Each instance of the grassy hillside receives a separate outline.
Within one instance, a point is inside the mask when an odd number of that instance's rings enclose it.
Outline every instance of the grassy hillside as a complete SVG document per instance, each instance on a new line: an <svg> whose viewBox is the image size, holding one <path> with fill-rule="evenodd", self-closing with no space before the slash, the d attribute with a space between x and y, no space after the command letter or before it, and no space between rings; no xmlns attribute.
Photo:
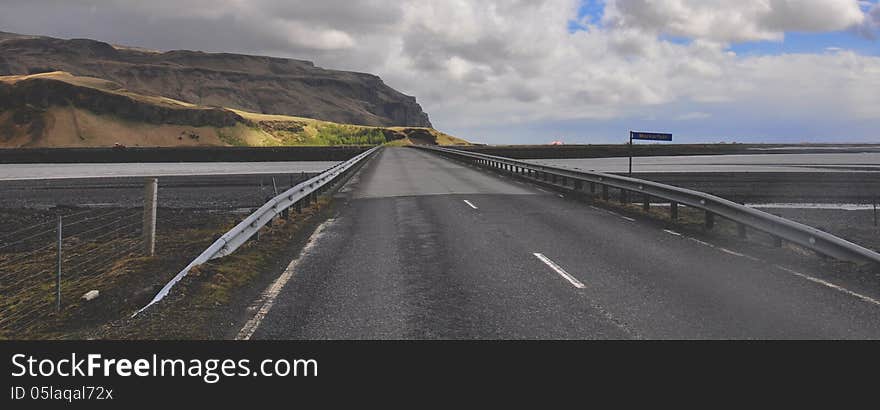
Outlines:
<svg viewBox="0 0 880 410"><path fill-rule="evenodd" d="M73 76L62 71L32 75L0 77L0 147L97 147L121 144L128 146L323 146L342 145L413 144L470 145L465 141L429 128L409 127L378 127L350 125L299 117L260 114L220 107L200 106L160 96L141 95L125 89L115 83L96 78Z"/></svg>
<svg viewBox="0 0 880 410"><path fill-rule="evenodd" d="M384 83L381 78L372 74L324 69L308 61L260 56L180 50L166 52L114 45L89 39L63 39L0 32L0 76L23 75L47 72L64 71L80 77L98 77L142 95L161 96L204 106L228 107L254 112L280 114L312 118L341 123L377 126L400 126L432 127L429 119L414 97L403 94Z"/></svg>

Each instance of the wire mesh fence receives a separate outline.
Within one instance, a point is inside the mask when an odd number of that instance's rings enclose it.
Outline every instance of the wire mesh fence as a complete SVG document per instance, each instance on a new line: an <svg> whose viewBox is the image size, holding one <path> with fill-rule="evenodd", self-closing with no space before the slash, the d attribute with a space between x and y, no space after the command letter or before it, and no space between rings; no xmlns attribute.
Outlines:
<svg viewBox="0 0 880 410"><path fill-rule="evenodd" d="M148 288L151 282L164 283L166 276L179 271L181 262L164 266L164 259L175 259L168 254L181 253L181 259L192 259L180 246L190 241L211 240L215 232L223 230L277 193L308 178L312 174L298 172L287 174L195 176L162 178L158 185L157 231L167 242L157 241L159 262L145 254L145 179L130 177L62 180L0 181L0 338L32 337L60 326L75 326L71 321L85 313L112 311L116 306L103 306L125 300L140 289ZM98 289L101 295L97 304L82 301L83 294ZM57 220L61 219L61 243L59 256Z"/></svg>
<svg viewBox="0 0 880 410"><path fill-rule="evenodd" d="M0 328L13 331L26 330L36 322L53 314L68 301L77 299L105 274L111 271L118 262L127 257L140 255L143 248L143 208L95 208L58 210L54 219L50 213L44 216L47 220L20 227L13 231L0 234L0 308L4 313L0 319Z"/></svg>

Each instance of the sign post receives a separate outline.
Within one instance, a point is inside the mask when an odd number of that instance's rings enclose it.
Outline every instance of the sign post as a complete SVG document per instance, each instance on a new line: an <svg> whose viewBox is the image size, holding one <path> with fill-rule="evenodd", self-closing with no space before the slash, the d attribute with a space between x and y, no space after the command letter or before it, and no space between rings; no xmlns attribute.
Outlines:
<svg viewBox="0 0 880 410"><path fill-rule="evenodd" d="M642 132L630 131L629 152L629 176L632 176L633 140L671 141L672 141L672 134L666 133L654 133Z"/></svg>

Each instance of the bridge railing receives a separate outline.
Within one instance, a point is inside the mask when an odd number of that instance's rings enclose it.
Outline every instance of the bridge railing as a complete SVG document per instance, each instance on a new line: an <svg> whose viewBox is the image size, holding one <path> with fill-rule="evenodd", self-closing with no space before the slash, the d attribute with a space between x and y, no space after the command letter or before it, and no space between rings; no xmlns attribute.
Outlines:
<svg viewBox="0 0 880 410"><path fill-rule="evenodd" d="M164 298L175 284L185 277L192 268L208 261L228 255L232 253L256 234L267 224L280 214L288 212L289 208L294 207L301 209L303 202L317 201L317 196L362 161L381 148L377 146L362 153L346 161L340 163L274 197L218 239L191 262L162 288L152 300L132 316L136 315Z"/></svg>
<svg viewBox="0 0 880 410"><path fill-rule="evenodd" d="M652 197L670 202L672 218L677 218L677 208L679 204L705 211L706 225L711 228L717 215L737 223L740 236L745 236L746 227L765 233L773 237L778 245L786 241L829 257L861 264L880 264L880 255L876 252L815 228L755 209L706 193L645 180L605 173L581 171L530 163L513 159L447 148L421 146L420 148L476 165L550 184L568 186L568 180L573 181L573 190L585 190L584 183L589 183L591 193L600 188L604 200L609 198L609 188L619 189L623 198L628 198L630 194L641 195L647 209Z"/></svg>

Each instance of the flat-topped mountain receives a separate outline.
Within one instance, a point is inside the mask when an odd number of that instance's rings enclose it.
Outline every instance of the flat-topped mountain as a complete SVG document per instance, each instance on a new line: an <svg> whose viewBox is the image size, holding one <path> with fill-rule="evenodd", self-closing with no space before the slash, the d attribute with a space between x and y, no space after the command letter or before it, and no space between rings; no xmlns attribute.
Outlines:
<svg viewBox="0 0 880 410"><path fill-rule="evenodd" d="M343 124L301 117L256 113L224 107L198 105L162 96L146 95L134 92L115 82L93 77L75 76L69 73L58 71L27 75L0 76L0 148L61 147L104 147L117 145L149 147L196 146L284 146L305 145L396 144L422 144L463 145L467 142L426 127L383 127Z"/></svg>
<svg viewBox="0 0 880 410"><path fill-rule="evenodd" d="M0 32L0 76L23 75L61 71L80 77L92 77L112 81L132 92L146 96L165 97L202 106L226 107L264 114L277 114L318 119L340 123L377 126L431 127L428 117L413 97L405 95L387 86L379 77L370 74L324 69L302 60L223 53L209 53L183 50L162 52L114 45L89 39L61 39Z"/></svg>

